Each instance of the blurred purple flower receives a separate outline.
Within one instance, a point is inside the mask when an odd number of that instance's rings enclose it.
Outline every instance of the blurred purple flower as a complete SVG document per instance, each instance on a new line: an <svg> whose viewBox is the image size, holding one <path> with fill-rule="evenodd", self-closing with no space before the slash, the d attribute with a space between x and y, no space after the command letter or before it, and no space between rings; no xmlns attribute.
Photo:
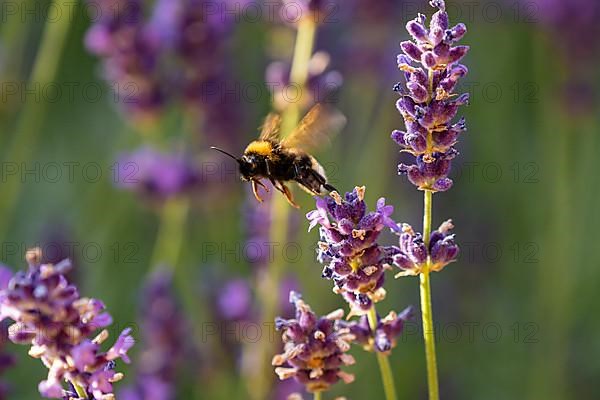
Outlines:
<svg viewBox="0 0 600 400"><path fill-rule="evenodd" d="M219 292L217 303L219 315L225 320L234 321L248 320L251 313L253 297L250 286L246 280L242 279L232 279L223 286Z"/></svg>
<svg viewBox="0 0 600 400"><path fill-rule="evenodd" d="M345 0L343 8L338 10L330 16L336 18L339 14L341 19L347 20L348 31L335 37L336 42L335 47L342 48L345 62L340 63L344 76L351 80L355 77L362 80L366 78L370 79L369 86L373 79L382 86L387 86L390 79L394 79L397 73L397 66L386 58L390 50L396 50L397 42L391 39L397 30L399 20L406 11L406 0L381 0L374 2L359 0Z"/></svg>
<svg viewBox="0 0 600 400"><path fill-rule="evenodd" d="M144 117L153 115L164 105L167 86L166 82L162 82L159 74L161 43L156 41L154 35L148 30L144 20L144 13L142 1L137 0L89 0L100 16L89 29L85 38L86 47L92 53L102 58L105 79L110 82L118 95L123 106L135 117Z"/></svg>
<svg viewBox="0 0 600 400"><path fill-rule="evenodd" d="M270 183L264 183L269 188L269 192L263 191L261 195L264 201L263 203L257 203L250 188L247 188L244 215L244 231L245 229L247 255L248 261L257 268L265 267L268 263L271 252L270 247L271 237L270 239L272 218L271 217L271 201L274 189Z"/></svg>
<svg viewBox="0 0 600 400"><path fill-rule="evenodd" d="M368 213L364 201L365 187L358 187L341 198L338 193L332 192L332 197L316 198L317 209L307 213L307 218L310 222L309 230L319 224L320 240L318 247L318 261L325 265L322 276L333 281L335 286L334 291L342 295L351 304L353 314L363 315L372 307L373 303L381 300L386 296L383 287L385 270L390 260L387 247L378 245L377 240L382 230L387 227L392 230L398 230L398 226L391 218L393 207L385 204L385 198L378 199L376 210Z"/></svg>
<svg viewBox="0 0 600 400"><path fill-rule="evenodd" d="M568 116L574 118L593 114L596 110L598 98L595 88L597 80L597 59L600 52L600 43L597 39L600 34L600 26L597 22L600 17L600 2L593 0L575 0L566 2L555 0L537 0L533 3L521 2L519 6L533 11L534 22L539 22L538 26L550 34L552 50L558 51L558 59L562 58L563 67L568 71L563 75L561 105L560 110L565 111Z"/></svg>
<svg viewBox="0 0 600 400"><path fill-rule="evenodd" d="M335 3L335 0L281 0L282 4L282 10L279 14L286 23L294 25L305 19L318 23L327 22L327 17L337 10Z"/></svg>
<svg viewBox="0 0 600 400"><path fill-rule="evenodd" d="M286 400L295 399L292 397L303 390L304 386L296 380L290 379L280 381L276 382L273 397L272 395L273 400Z"/></svg>
<svg viewBox="0 0 600 400"><path fill-rule="evenodd" d="M230 322L251 322L255 320L254 310L253 310L256 300L252 291L250 283L247 279L241 278L233 278L220 285L215 295L216 299L216 311L218 319ZM288 274L280 280L279 291L279 299L283 299L277 308L281 311L282 315L292 315L294 309L287 300L290 291L298 290L299 286L297 279L293 276Z"/></svg>
<svg viewBox="0 0 600 400"><path fill-rule="evenodd" d="M1 264L0 265L0 291L6 290L10 281L14 275L14 274L11 269Z"/></svg>
<svg viewBox="0 0 600 400"><path fill-rule="evenodd" d="M142 350L136 363L136 369L137 375L134 384L123 389L119 394L119 399L130 400L171 400L176 398L175 394L178 364L190 354L186 350L187 343L186 338L188 334L187 324L172 289L172 278L170 273L165 271L159 271L150 276L143 289L141 301Z"/></svg>
<svg viewBox="0 0 600 400"><path fill-rule="evenodd" d="M405 121L406 131L394 130L391 138L402 147L402 151L407 152L416 157L416 164L410 165L400 164L398 170L399 174L406 174L411 182L421 190L446 191L452 186L452 180L448 177L452 160L458 152L453 147L457 142L459 134L466 130L465 120L461 119L456 123L451 123L461 105L468 103L469 94L457 95L453 93L459 79L466 75L468 68L458 63L467 53L469 47L454 45L466 34L466 27L463 23L450 27L443 0L434 0L429 3L439 9L432 17L428 29L425 25L426 18L422 14L407 23L406 28L413 40L400 43L403 53L397 57L398 68L403 71L406 82L404 89L400 83L393 88L402 95L395 105Z"/></svg>
<svg viewBox="0 0 600 400"><path fill-rule="evenodd" d="M314 392L328 390L330 386L342 379L346 384L354 381L354 376L342 370L341 367L354 364L354 358L347 353L354 337L347 328L342 327L338 322L342 318L344 313L341 309L319 318L296 292L290 292L290 301L296 306L296 315L294 319L288 319L276 318L276 329L283 331L284 353L276 355L271 363L278 368L274 370L281 380L292 378L303 384L308 392Z"/></svg>
<svg viewBox="0 0 600 400"><path fill-rule="evenodd" d="M567 2L558 0L535 0L534 4L529 4L529 8L535 11L534 18L553 31L556 43L570 56L570 61L577 63L582 60L592 60L595 53L600 49L600 45L595 38L600 34L600 27L597 22L600 15L600 3L594 0L572 0ZM521 8L528 4L523 2Z"/></svg>
<svg viewBox="0 0 600 400"><path fill-rule="evenodd" d="M32 249L25 255L30 269L26 272L18 271L10 281L6 290L0 291L0 321L10 317L15 323L9 327L9 339L15 343L32 345L28 355L40 359L49 370L47 379L40 382L39 389L41 395L47 398L79 397L74 393L64 389L62 382L67 381L81 386L91 398L103 400L112 398L112 384L124 376L120 373L115 372L115 361L120 358L128 363L127 351L135 344L129 329L125 329L111 348L105 352L100 351L100 346L108 337L108 333L105 329L92 339L89 338L99 329L105 328L113 322L111 317L105 310L105 305L97 299L81 298L76 287L68 283L64 275L71 267L67 259L57 264L41 264L42 255L40 249Z"/></svg>
<svg viewBox="0 0 600 400"><path fill-rule="evenodd" d="M200 179L200 174L189 157L182 153L164 153L148 146L144 146L130 153L122 155L118 160L117 186L130 190L138 192L151 198L164 199L191 190Z"/></svg>
<svg viewBox="0 0 600 400"><path fill-rule="evenodd" d="M225 56L224 43L236 18L225 18L224 3L214 0L159 0L150 6L138 0L87 0L96 5L101 15L88 30L85 41L88 50L102 59L105 77L121 97L121 102L129 116L136 118L152 118L158 116L170 101L181 101L193 110L200 105L206 108L202 114L208 132L218 131L214 136L227 135L236 120L235 107L223 107L221 96L222 84L228 80L228 61ZM240 8L232 5L227 10Z"/></svg>

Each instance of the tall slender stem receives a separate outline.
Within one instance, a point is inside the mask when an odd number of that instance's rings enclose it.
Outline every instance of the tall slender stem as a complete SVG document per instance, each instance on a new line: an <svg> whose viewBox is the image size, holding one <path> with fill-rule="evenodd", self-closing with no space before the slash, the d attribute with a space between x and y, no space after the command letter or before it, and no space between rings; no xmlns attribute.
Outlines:
<svg viewBox="0 0 600 400"><path fill-rule="evenodd" d="M169 198L162 206L158 231L152 255L151 266L155 268L166 262L170 267L175 268L179 260L183 241L185 223L187 218L189 206L189 198L185 195Z"/></svg>
<svg viewBox="0 0 600 400"><path fill-rule="evenodd" d="M318 391L314 393L314 400L322 400L322 392L320 391Z"/></svg>
<svg viewBox="0 0 600 400"><path fill-rule="evenodd" d="M290 82L296 85L300 91L300 96L297 102L290 103L283 112L281 127L281 136L284 137L290 133L299 122L304 89L308 76L308 66L313 50L316 33L316 24L312 18L304 18L299 22L290 75ZM276 317L279 298L279 286L285 263L280 253L275 252L264 274L259 277L258 295L263 317L264 326L270 327ZM270 356L273 351L273 343L269 340L263 340L257 351L258 366L254 369L249 394L253 400L262 400L267 398L272 382L272 372L268 371ZM270 242L280 244L287 237L290 207L282 196L273 196L271 208L271 219Z"/></svg>
<svg viewBox="0 0 600 400"><path fill-rule="evenodd" d="M433 322L431 299L430 276L430 260L428 255L427 262L420 275L420 295L422 318L423 334L425 346L429 400L439 400L439 391L435 342L435 336ZM423 226L424 242L428 249L431 232L432 208L432 191L424 190L424 205Z"/></svg>
<svg viewBox="0 0 600 400"><path fill-rule="evenodd" d="M424 241L427 248L429 244L431 232L432 210L432 198L433 192L429 190L424 190L424 199L423 222L423 229Z"/></svg>
<svg viewBox="0 0 600 400"><path fill-rule="evenodd" d="M396 400L397 396L391 367L388 356L382 353L376 351L376 354L384 389L385 396L386 400ZM377 325L377 316L375 306L373 305L369 312L368 317L369 324L372 332L375 332Z"/></svg>
<svg viewBox="0 0 600 400"><path fill-rule="evenodd" d="M281 129L282 135L289 134L294 128L300 119L300 113L305 93L305 86L308 76L309 63L312 55L316 33L316 24L312 18L308 17L302 19L299 23L292 64L290 74L290 83L296 86L300 92L297 101L289 104L284 111Z"/></svg>
<svg viewBox="0 0 600 400"><path fill-rule="evenodd" d="M55 77L59 65L67 34L71 24L72 16L65 16L57 21L47 20L44 30L41 43L36 57L30 79L30 83L40 88L46 87ZM44 101L27 101L20 114L12 141L4 154L4 162L7 158L18 163L28 161L32 157L36 134L40 131L47 112L48 103ZM3 185L2 196L0 196L0 241L4 237L9 226L13 208L18 199L23 186L18 179L10 179ZM66 4L69 0L54 0L53 4L58 9L67 10Z"/></svg>

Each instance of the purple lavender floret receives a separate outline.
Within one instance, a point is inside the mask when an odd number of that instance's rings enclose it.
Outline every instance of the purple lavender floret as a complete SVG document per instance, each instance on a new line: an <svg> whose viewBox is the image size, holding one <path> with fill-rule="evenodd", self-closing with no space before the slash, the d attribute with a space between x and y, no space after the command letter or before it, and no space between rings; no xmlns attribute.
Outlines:
<svg viewBox="0 0 600 400"><path fill-rule="evenodd" d="M179 363L186 357L186 343L185 339L188 332L187 324L172 288L172 276L169 272L160 270L153 274L149 279L142 292L141 305L141 319L143 347L137 361L137 376L134 384L122 390L119 394L119 399L128 400L142 400L146 399L161 400L170 400L175 399L175 385Z"/></svg>
<svg viewBox="0 0 600 400"><path fill-rule="evenodd" d="M450 27L443 0L434 0L429 3L439 9L432 17L428 29L425 25L426 18L422 14L407 23L406 27L413 40L400 43L403 54L397 56L398 68L403 71L406 83L404 88L398 83L394 88L401 96L395 105L405 121L405 131L395 130L390 137L402 147L403 152L409 153L416 157L416 164L411 165L399 164L398 173L407 175L410 182L421 190L446 191L452 186L452 181L449 177L451 161L458 154L454 147L461 133L467 128L463 117L456 123L452 122L461 106L468 103L469 97L467 93L458 95L453 92L460 78L466 75L468 71L464 65L457 63L468 53L469 47L454 45L466 34L466 27L463 23Z"/></svg>
<svg viewBox="0 0 600 400"><path fill-rule="evenodd" d="M415 276L421 273L422 269L426 264L429 256L429 265L428 270L438 272L450 263L456 261L459 252L459 248L454 239L454 234L449 233L454 227L450 219L441 224L439 228L430 234L429 248L427 248L421 234L415 232L411 226L407 224L403 224L402 231L399 236L399 247L393 257L393 264L402 270L396 277L403 276Z"/></svg>
<svg viewBox="0 0 600 400"><path fill-rule="evenodd" d="M130 153L122 155L118 162L118 170L115 177L117 186L140 193L150 198L163 199L189 191L200 181L200 174L192 162L191 158L183 154L161 152L148 146L144 146Z"/></svg>
<svg viewBox="0 0 600 400"><path fill-rule="evenodd" d="M342 322L342 325L348 328L355 337L354 342L363 346L366 351L375 351L388 354L396 346L397 338L403 331L404 323L412 317L412 307L409 306L399 314L391 310L385 318L377 317L377 327L374 333L371 328L368 319L366 315L361 316L358 321Z"/></svg>
<svg viewBox="0 0 600 400"><path fill-rule="evenodd" d="M108 337L108 331L103 330L94 337L90 338L100 329L105 328L112 323L112 318L105 310L104 304L99 300L80 297L77 288L68 282L64 275L71 267L68 259L55 264L41 264L42 255L40 249L34 249L27 252L26 258L29 265L29 271L17 272L10 281L6 290L0 291L0 321L9 318L15 322L9 328L9 339L16 344L30 344L29 356L40 359L49 370L47 378L39 383L39 393L46 398L79 398L70 390L63 387L65 381L76 384L85 390L89 399L104 400L114 399L112 383L121 380L124 375L115 371L116 360L121 359L126 363L130 362L126 352L135 344L129 328L124 330L111 348L103 353L99 347Z"/></svg>
<svg viewBox="0 0 600 400"><path fill-rule="evenodd" d="M354 364L354 358L347 353L354 338L348 328L344 327L339 323L344 315L343 310L339 309L325 316L319 317L311 310L310 306L303 301L298 293L291 291L290 296L290 302L294 304L296 309L296 315L294 319L277 318L275 322L277 330L283 330L284 352L273 357L272 364L277 367L275 371L281 380L292 378L303 384L308 392L315 392L328 390L330 386L341 380L348 384L354 380L354 376L342 370L341 367Z"/></svg>
<svg viewBox="0 0 600 400"><path fill-rule="evenodd" d="M386 296L383 287L385 270L390 259L389 249L376 243L379 235L386 227L398 231L398 226L391 217L393 206L385 204L385 198L380 198L377 203L376 211L368 212L364 201L365 187L358 187L341 198L338 193L332 192L331 197L317 198L316 203L317 209L308 213L307 218L310 222L309 231L319 224L320 239L317 260L324 265L323 277L334 281L334 291L342 295L350 304L354 314L365 314L375 302L382 300Z"/></svg>

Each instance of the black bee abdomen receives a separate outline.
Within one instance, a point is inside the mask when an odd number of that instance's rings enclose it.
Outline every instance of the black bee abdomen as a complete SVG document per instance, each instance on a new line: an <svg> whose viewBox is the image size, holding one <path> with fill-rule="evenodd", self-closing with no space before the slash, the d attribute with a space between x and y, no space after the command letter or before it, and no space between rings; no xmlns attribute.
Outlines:
<svg viewBox="0 0 600 400"><path fill-rule="evenodd" d="M315 170L315 165L313 165L313 159L308 156L302 156L297 163L297 175L295 179L298 183L316 195L323 194L323 187L327 184L326 179L319 171Z"/></svg>

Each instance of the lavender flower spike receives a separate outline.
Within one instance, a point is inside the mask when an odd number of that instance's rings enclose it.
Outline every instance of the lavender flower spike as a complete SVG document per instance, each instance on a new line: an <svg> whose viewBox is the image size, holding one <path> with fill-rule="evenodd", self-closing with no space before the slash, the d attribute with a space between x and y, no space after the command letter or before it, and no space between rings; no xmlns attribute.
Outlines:
<svg viewBox="0 0 600 400"><path fill-rule="evenodd" d="M103 400L114 400L112 384L122 379L123 374L115 372L116 360L120 358L128 364L127 351L135 344L128 328L123 331L114 345L106 352L100 351L100 346L108 337L108 333L105 329L91 339L89 338L98 330L106 327L112 323L112 317L104 311L105 305L97 299L81 298L76 287L68 282L64 275L71 267L68 259L55 264L41 264L42 254L38 248L28 251L26 257L29 267L28 272L18 272L10 281L7 289L0 291L0 321L9 318L16 322L9 328L9 339L15 343L32 345L28 355L40 359L49 370L47 379L40 382L39 387L40 394L46 398L79 399L80 395L74 390L73 385L77 385L90 399ZM64 389L63 384L64 380L72 384L70 389Z"/></svg>
<svg viewBox="0 0 600 400"><path fill-rule="evenodd" d="M385 204L385 198L378 199L376 211L367 212L364 200L365 186L356 188L343 198L335 192L331 192L331 197L318 198L316 202L317 208L306 215L310 222L309 230L319 224L320 239L318 251L318 261L324 264L323 277L334 281L334 292L342 295L351 305L353 314L364 315L371 309L372 305L386 297L383 287L385 270L391 262L390 253L391 248L381 246L376 242L382 230L387 227L394 231L400 229L391 217L393 207Z"/></svg>
<svg viewBox="0 0 600 400"><path fill-rule="evenodd" d="M318 317L302 299L298 293L291 291L290 296L290 302L296 306L296 318L287 320L278 317L275 322L277 330L283 330L284 353L275 356L272 361L273 366L278 366L275 370L280 379L294 378L299 382L305 385L307 392L318 392L328 390L330 386L342 379L346 384L354 381L354 376L341 370L342 366L355 364L354 358L347 353L354 338L350 331L339 323L343 316L343 311L339 309L323 317Z"/></svg>
<svg viewBox="0 0 600 400"><path fill-rule="evenodd" d="M394 130L391 138L402 147L402 151L410 153L416 157L416 164L409 165L403 164L398 165L398 173L407 175L410 182L421 190L438 191L447 191L452 185L452 180L448 178L452 159L458 154L454 147L460 134L467 129L463 118L452 124L460 106L468 103L469 94L458 95L453 92L460 78L466 75L468 71L466 67L458 63L466 54L470 47L453 45L466 34L466 28L463 23L450 27L443 0L434 0L429 3L440 10L433 15L428 30L425 25L425 16L420 15L405 26L414 40L400 43L403 53L397 57L398 68L405 73L405 89L398 83L394 88L401 96L396 105L404 120L406 131Z"/></svg>

